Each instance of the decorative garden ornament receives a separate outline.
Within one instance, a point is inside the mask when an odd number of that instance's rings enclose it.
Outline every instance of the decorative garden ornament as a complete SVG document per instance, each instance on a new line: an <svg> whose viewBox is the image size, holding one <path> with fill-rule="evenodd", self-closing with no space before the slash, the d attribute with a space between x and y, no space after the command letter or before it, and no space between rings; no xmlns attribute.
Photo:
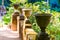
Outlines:
<svg viewBox="0 0 60 40"><path fill-rule="evenodd" d="M47 6L46 4L47 9L43 12L40 13L42 14L36 13L38 14L35 14L36 21L41 30L41 31L38 35L38 36L37 40L50 40L50 38L48 34L47 34L45 30L50 21L52 15L49 13L48 12L48 7L49 3L48 5L49 0L47 0ZM41 5L41 7L42 7L42 6Z"/></svg>
<svg viewBox="0 0 60 40"><path fill-rule="evenodd" d="M19 4L13 4L15 10L17 10L19 6Z"/></svg>
<svg viewBox="0 0 60 40"><path fill-rule="evenodd" d="M50 19L52 15L50 14L36 14L35 17L36 17L36 21L41 30L41 33L38 34L38 39L36 40L50 40L50 38L46 32L45 30L50 21Z"/></svg>
<svg viewBox="0 0 60 40"><path fill-rule="evenodd" d="M30 23L29 18L32 12L32 9L24 8L26 9L22 9L23 13L25 17L26 23Z"/></svg>

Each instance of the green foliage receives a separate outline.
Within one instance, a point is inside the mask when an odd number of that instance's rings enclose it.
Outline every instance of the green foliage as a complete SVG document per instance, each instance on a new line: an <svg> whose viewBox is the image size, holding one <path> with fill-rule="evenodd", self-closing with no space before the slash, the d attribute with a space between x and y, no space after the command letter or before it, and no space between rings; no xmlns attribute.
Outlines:
<svg viewBox="0 0 60 40"><path fill-rule="evenodd" d="M9 19L11 19L9 14L5 15L4 14L3 20L5 24L8 24L11 20Z"/></svg>
<svg viewBox="0 0 60 40"><path fill-rule="evenodd" d="M51 37L51 39L58 40L60 40L60 16L59 12L54 11L53 10L51 14L53 15L51 19L51 21L46 30L47 30L47 32ZM58 35L59 35L59 36L58 37Z"/></svg>
<svg viewBox="0 0 60 40"><path fill-rule="evenodd" d="M24 8L32 8L32 3L26 3L25 5L24 3Z"/></svg>
<svg viewBox="0 0 60 40"><path fill-rule="evenodd" d="M13 3L20 3L21 0L9 0Z"/></svg>
<svg viewBox="0 0 60 40"><path fill-rule="evenodd" d="M24 4L25 3L29 0L10 0L13 4L20 3Z"/></svg>
<svg viewBox="0 0 60 40"><path fill-rule="evenodd" d="M32 27L35 31L35 32L39 33L40 32L40 28L38 27L37 23L33 23Z"/></svg>
<svg viewBox="0 0 60 40"><path fill-rule="evenodd" d="M38 2L34 3L32 9L33 7L33 12L44 13L42 12L46 13L45 12L49 11L50 8L49 5L47 7L47 2L43 1L42 2ZM48 13L49 13L50 12L48 12Z"/></svg>
<svg viewBox="0 0 60 40"><path fill-rule="evenodd" d="M7 12L7 14L3 16L3 20L5 24L7 24L11 22L11 17L14 10L13 11L13 7L9 7L8 9L9 9Z"/></svg>
<svg viewBox="0 0 60 40"><path fill-rule="evenodd" d="M32 25L32 29L33 28L35 32L39 33L40 31L40 30L37 24L34 16L33 17L33 13L30 17L30 21Z"/></svg>
<svg viewBox="0 0 60 40"><path fill-rule="evenodd" d="M21 3L24 4L25 3L29 0L21 0L20 4Z"/></svg>

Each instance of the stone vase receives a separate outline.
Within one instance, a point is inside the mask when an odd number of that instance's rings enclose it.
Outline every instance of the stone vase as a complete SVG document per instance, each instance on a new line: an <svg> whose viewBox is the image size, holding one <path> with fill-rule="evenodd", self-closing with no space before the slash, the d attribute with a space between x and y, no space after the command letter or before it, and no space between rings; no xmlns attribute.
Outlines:
<svg viewBox="0 0 60 40"><path fill-rule="evenodd" d="M50 38L48 34L47 34L45 30L50 21L52 15L50 14L35 14L36 20L37 23L41 30L41 32L37 35L39 35L37 39L38 40L50 40Z"/></svg>

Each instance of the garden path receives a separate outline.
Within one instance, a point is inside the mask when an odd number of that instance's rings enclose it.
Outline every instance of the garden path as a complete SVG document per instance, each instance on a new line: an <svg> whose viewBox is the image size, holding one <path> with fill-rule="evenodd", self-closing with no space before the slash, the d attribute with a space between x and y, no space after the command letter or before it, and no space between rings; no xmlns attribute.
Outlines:
<svg viewBox="0 0 60 40"><path fill-rule="evenodd" d="M0 40L20 40L19 37L18 32L13 31L15 32L11 31L8 27L1 27L0 30Z"/></svg>

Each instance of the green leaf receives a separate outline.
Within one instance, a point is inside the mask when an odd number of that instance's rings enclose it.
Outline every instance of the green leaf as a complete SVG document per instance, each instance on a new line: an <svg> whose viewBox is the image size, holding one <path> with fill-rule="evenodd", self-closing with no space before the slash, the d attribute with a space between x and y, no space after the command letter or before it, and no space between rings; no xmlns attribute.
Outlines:
<svg viewBox="0 0 60 40"><path fill-rule="evenodd" d="M27 0L21 0L21 3L23 3L27 2Z"/></svg>
<svg viewBox="0 0 60 40"><path fill-rule="evenodd" d="M9 0L13 3L20 3L21 0Z"/></svg>

